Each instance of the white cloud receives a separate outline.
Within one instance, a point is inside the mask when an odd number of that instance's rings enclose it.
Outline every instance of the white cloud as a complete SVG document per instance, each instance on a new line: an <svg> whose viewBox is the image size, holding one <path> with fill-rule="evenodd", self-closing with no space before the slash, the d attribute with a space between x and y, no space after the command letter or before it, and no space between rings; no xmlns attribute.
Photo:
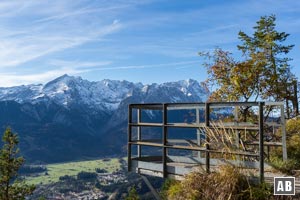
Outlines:
<svg viewBox="0 0 300 200"><path fill-rule="evenodd" d="M114 32L118 30L121 26L117 23L113 23L102 27L98 30L94 30L94 32L88 32L84 35L79 33L71 35L72 34L67 33L63 37L63 34L58 35L54 34L50 35L38 35L32 34L28 36L24 36L7 38L0 38L0 67L16 66L48 54L60 51L74 47L100 38L106 35ZM13 35L13 32L10 33Z"/></svg>
<svg viewBox="0 0 300 200"><path fill-rule="evenodd" d="M148 65L136 65L124 66L106 67L102 67L111 63L109 62L83 62L55 60L51 60L50 64L58 66L62 66L58 69L54 70L50 70L43 72L39 73L27 74L23 75L15 74L0 74L0 87L6 87L20 85L45 83L54 79L64 74L73 75L80 75L78 74L94 71L104 71L119 70L138 69L157 68L168 67L172 67L178 69L185 67L188 65L199 63L199 61L195 60L176 62L158 64Z"/></svg>
<svg viewBox="0 0 300 200"><path fill-rule="evenodd" d="M0 74L0 86L3 87L7 87L19 85L34 84L45 83L54 79L64 74L75 75L86 72L90 70L86 70L82 69L83 70L68 68L59 68L61 69L51 70L44 72L32 74L5 74Z"/></svg>
<svg viewBox="0 0 300 200"><path fill-rule="evenodd" d="M18 1L8 1L0 2L0 11L5 10L8 12L0 14L0 68L3 68L20 65L24 63L46 55L75 47L92 41L96 41L112 33L119 31L122 26L119 21L115 19L105 20L99 20L99 16L96 16L97 12L108 11L122 8L117 6L108 8L102 7L96 8L82 9L77 5L79 1L77 3L68 0L70 4L62 3L56 0L54 2L46 1L31 0L22 2ZM86 16L92 12L96 15L91 17L95 21L86 22L90 19Z"/></svg>
<svg viewBox="0 0 300 200"><path fill-rule="evenodd" d="M123 66L109 67L105 67L99 68L96 70L119 70L134 69L138 69L153 68L170 67L180 66L184 65L200 63L198 62L200 61L194 60L190 61L175 62L167 63L158 64L146 65L135 65Z"/></svg>
<svg viewBox="0 0 300 200"><path fill-rule="evenodd" d="M49 65L61 67L72 68L80 69L85 68L96 68L106 66L112 64L112 62L110 61L93 62L83 61L75 61L57 60L58 59L49 61Z"/></svg>

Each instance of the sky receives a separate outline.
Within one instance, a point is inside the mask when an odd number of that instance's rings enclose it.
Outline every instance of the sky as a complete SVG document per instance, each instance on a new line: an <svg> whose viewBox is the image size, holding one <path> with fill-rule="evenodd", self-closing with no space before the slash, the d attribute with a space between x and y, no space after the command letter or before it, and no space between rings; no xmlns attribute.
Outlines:
<svg viewBox="0 0 300 200"><path fill-rule="evenodd" d="M241 30L250 35L254 32L252 28L261 17L272 14L276 15L277 30L291 34L286 43L296 45L288 56L293 59L290 63L296 76L300 78L300 37L300 1L292 0L250 0L244 1L236 0L139 0L9 0L0 0L0 87L5 87L26 84L45 83L64 74L81 77L91 81L98 81L103 79L124 80L148 84L184 80L191 78L203 82L207 77L203 58L199 57L198 52L211 52L217 47L232 52L234 56L238 58L240 54L236 47L240 43L237 33Z"/></svg>

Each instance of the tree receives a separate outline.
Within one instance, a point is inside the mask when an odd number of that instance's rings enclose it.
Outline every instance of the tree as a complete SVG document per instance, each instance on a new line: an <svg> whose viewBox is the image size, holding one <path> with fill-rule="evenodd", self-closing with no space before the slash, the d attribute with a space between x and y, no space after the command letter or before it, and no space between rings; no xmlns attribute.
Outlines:
<svg viewBox="0 0 300 200"><path fill-rule="evenodd" d="M4 133L2 140L4 144L0 150L0 200L14 200L25 199L25 196L32 194L36 186L26 184L22 181L18 179L18 171L24 162L25 161L23 157L18 156L19 152L19 148L17 147L19 140L17 134L13 133L11 129L7 128Z"/></svg>
<svg viewBox="0 0 300 200"><path fill-rule="evenodd" d="M241 50L248 60L252 61L252 67L257 68L261 71L259 80L260 89L259 94L262 99L269 99L277 101L282 100L286 97L286 89L291 82L295 79L295 76L291 73L290 66L288 63L291 59L284 56L292 49L294 45L284 45L283 43L287 38L290 35L284 32L279 32L275 30L276 26L275 22L276 20L275 14L270 16L264 16L257 22L257 26L254 27L255 32L254 32L252 37L241 31L239 33L239 38L242 42L242 45L238 45L238 49Z"/></svg>
<svg viewBox="0 0 300 200"><path fill-rule="evenodd" d="M216 90L211 95L210 100L227 101L246 101L271 100L278 101L287 100L291 97L287 94L290 94L289 90L290 86L296 79L290 68L288 62L292 59L285 57L293 47L295 45L284 45L283 42L288 38L289 34L277 31L275 22L276 18L274 15L261 17L254 29L252 37L241 31L239 33L239 38L243 44L237 46L239 50L243 53L243 60L237 61L233 58L231 53L218 48L214 52L213 54L205 53L199 53L206 58L211 62L205 63L209 77L207 81L208 84L216 86Z"/></svg>
<svg viewBox="0 0 300 200"><path fill-rule="evenodd" d="M257 80L259 76L256 69L251 67L252 64L251 61L239 62L235 60L232 56L230 52L224 51L220 48L216 48L213 54L207 53L200 53L200 55L205 57L212 61L212 63L205 63L207 70L208 74L208 78L206 81L207 84L218 87L212 94L209 98L209 100L214 101L243 101L247 102L252 98L257 91ZM257 99L257 97L254 98Z"/></svg>
<svg viewBox="0 0 300 200"><path fill-rule="evenodd" d="M124 199L129 200L139 200L140 199L136 190L135 187L131 187L129 191L128 196Z"/></svg>

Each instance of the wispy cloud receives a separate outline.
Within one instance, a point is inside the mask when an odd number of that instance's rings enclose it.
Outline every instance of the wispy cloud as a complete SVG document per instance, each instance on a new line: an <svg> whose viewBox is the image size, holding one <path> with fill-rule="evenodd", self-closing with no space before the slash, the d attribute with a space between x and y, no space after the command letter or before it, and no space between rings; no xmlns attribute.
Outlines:
<svg viewBox="0 0 300 200"><path fill-rule="evenodd" d="M7 87L19 85L36 84L44 83L64 74L76 75L82 73L89 71L90 70L86 70L80 69L82 70L70 68L58 68L60 69L53 70L49 70L45 72L30 74L0 74L0 86L3 87Z"/></svg>
<svg viewBox="0 0 300 200"><path fill-rule="evenodd" d="M67 18L76 16L80 15L84 15L98 12L105 13L110 12L116 10L123 9L128 7L128 5L124 5L120 6L114 6L103 8L92 8L86 7L88 8L82 8L78 10L72 11L65 13L52 16L44 18L39 19L33 22L36 23L42 23L51 21L60 20Z"/></svg>
<svg viewBox="0 0 300 200"><path fill-rule="evenodd" d="M0 55L0 67L16 66L48 54L60 51L81 45L111 33L115 31L121 27L118 23L113 23L103 27L99 30L92 33L87 33L87 35L69 35L61 36L55 35L45 36L37 35L23 36L16 38L12 38L0 39L0 52L2 52Z"/></svg>
<svg viewBox="0 0 300 200"><path fill-rule="evenodd" d="M51 60L50 62L49 60L49 65L61 67L68 68L82 69L83 68L89 68L94 69L92 68L97 68L105 66L112 64L112 61L104 61L98 62L80 61L75 61L57 60Z"/></svg>
<svg viewBox="0 0 300 200"><path fill-rule="evenodd" d="M186 1L174 0L171 5L167 0L117 0L113 1L103 0L96 1L84 0L47 0L43 1L37 0L0 0L0 86L4 85L25 84L35 82L45 82L65 73L82 75L95 80L107 76L119 78L118 74L128 74L121 70L139 70L138 76L143 76L142 69L154 68L146 71L160 72L160 68L184 69L195 65L202 60L196 55L200 51L209 51L217 46L234 52L239 41L237 36L239 29L251 34L256 21L263 15L276 14L278 19L277 24L281 30L292 34L288 43L295 44L299 43L294 33L298 33L300 2L291 0L281 1L265 0L233 1L214 3L203 1ZM292 55L299 55L299 47L295 46L294 50ZM104 70L108 71L95 75L96 73ZM148 65L148 63L163 63L161 64ZM160 77L160 82L165 77ZM185 75L189 75L189 69ZM177 74L176 78L182 76Z"/></svg>
<svg viewBox="0 0 300 200"><path fill-rule="evenodd" d="M167 63L158 64L148 65L135 65L123 66L109 67L105 67L99 68L96 70L120 70L133 69L137 69L154 68L172 67L173 67L185 65L199 63L199 61L195 60L190 61L175 62Z"/></svg>
<svg viewBox="0 0 300 200"><path fill-rule="evenodd" d="M58 5L46 2L45 5L41 5L40 1L33 0L26 3L4 1L0 3L0 10L7 10L7 14L0 15L1 34L0 35L0 68L12 66L16 66L43 56L68 49L96 40L98 40L121 29L122 25L115 19L103 22L94 22L86 23L87 19L82 16L88 13L100 11L109 10L105 8L83 9L65 5L67 4L58 3ZM32 21L24 21L23 18L30 19L35 19ZM66 18L63 22L58 20L58 19ZM78 15L82 15L81 19ZM32 10L38 8L38 10Z"/></svg>
<svg viewBox="0 0 300 200"><path fill-rule="evenodd" d="M161 68L170 67L178 69L189 67L189 65L199 63L199 61L193 60L189 61L175 62L158 64L148 65L133 65L125 66L105 67L103 66L110 64L110 62L78 62L58 60L53 60L50 64L61 67L54 70L49 70L44 72L21 75L13 73L9 74L0 74L0 87L6 87L20 85L45 83L64 74L75 75L90 72L102 71L123 70L131 70L129 69L139 70L153 68Z"/></svg>

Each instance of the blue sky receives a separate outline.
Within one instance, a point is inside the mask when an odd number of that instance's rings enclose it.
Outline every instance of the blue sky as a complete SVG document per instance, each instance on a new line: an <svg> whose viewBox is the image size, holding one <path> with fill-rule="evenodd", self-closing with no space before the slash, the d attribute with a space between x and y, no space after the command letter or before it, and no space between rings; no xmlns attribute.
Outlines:
<svg viewBox="0 0 300 200"><path fill-rule="evenodd" d="M290 63L296 76L300 78L299 59L300 51L299 47L300 19L300 1L292 0L250 0L246 1L236 0L228 1L220 0L209 1L197 0L79 0L0 0L0 86L7 86L36 83L44 83L66 73L70 75L80 76L89 80L113 79L147 83L173 81L192 78L202 82L206 77L206 72L202 65L203 61L197 54L201 51L212 51L216 46L231 51L234 55L239 56L236 46L239 42L237 35L240 30L252 34L252 28L262 15L276 14L277 20L278 31L284 31L291 34L286 44L295 44L294 50L288 56L294 59Z"/></svg>

